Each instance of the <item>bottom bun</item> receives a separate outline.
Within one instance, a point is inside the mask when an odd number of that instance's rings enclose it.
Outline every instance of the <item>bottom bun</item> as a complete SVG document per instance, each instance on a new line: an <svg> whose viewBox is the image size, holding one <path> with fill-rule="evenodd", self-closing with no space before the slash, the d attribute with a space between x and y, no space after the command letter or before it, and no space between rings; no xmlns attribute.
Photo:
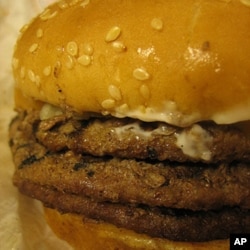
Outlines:
<svg viewBox="0 0 250 250"><path fill-rule="evenodd" d="M158 238L152 238L144 234L138 234L133 231L117 227L107 223L102 223L87 219L75 214L62 214L54 209L44 208L46 219L49 225L58 237L68 242L75 250L103 250L101 249L110 250L153 250L189 250L193 249L200 250L211 249L209 250L229 249L229 240L219 240L207 242L197 242L193 243L189 242L176 242Z"/></svg>

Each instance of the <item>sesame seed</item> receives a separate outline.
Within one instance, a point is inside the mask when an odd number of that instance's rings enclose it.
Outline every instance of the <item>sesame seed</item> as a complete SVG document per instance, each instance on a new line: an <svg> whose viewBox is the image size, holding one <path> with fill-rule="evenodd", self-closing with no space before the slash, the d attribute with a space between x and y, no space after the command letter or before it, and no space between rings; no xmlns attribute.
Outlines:
<svg viewBox="0 0 250 250"><path fill-rule="evenodd" d="M68 4L63 0L59 2L58 1L58 5L60 9L66 9L68 6Z"/></svg>
<svg viewBox="0 0 250 250"><path fill-rule="evenodd" d="M24 33L27 29L29 26L28 24L25 24L20 30L21 33Z"/></svg>
<svg viewBox="0 0 250 250"><path fill-rule="evenodd" d="M81 56L77 59L78 63L79 63L84 66L86 66L90 65L91 61L91 57L88 55L83 55Z"/></svg>
<svg viewBox="0 0 250 250"><path fill-rule="evenodd" d="M29 49L29 52L32 53L36 51L38 47L38 45L39 44L35 43L31 45Z"/></svg>
<svg viewBox="0 0 250 250"><path fill-rule="evenodd" d="M80 6L84 7L88 5L90 2L90 0L83 0Z"/></svg>
<svg viewBox="0 0 250 250"><path fill-rule="evenodd" d="M108 89L109 93L113 99L114 98L116 101L120 101L122 99L121 92L118 87L117 87L113 85L109 85Z"/></svg>
<svg viewBox="0 0 250 250"><path fill-rule="evenodd" d="M123 104L117 108L117 111L123 114L126 114L124 113L128 112L129 108L127 104L125 104L127 103Z"/></svg>
<svg viewBox="0 0 250 250"><path fill-rule="evenodd" d="M76 56L78 53L78 44L77 46L76 42L72 41L70 43L69 41L66 47L67 52L72 56Z"/></svg>
<svg viewBox="0 0 250 250"><path fill-rule="evenodd" d="M49 76L50 75L52 70L51 66L48 66L44 68L43 73L45 76Z"/></svg>
<svg viewBox="0 0 250 250"><path fill-rule="evenodd" d="M65 64L68 69L72 69L74 66L74 61L72 56L68 55L66 57L66 64Z"/></svg>
<svg viewBox="0 0 250 250"><path fill-rule="evenodd" d="M58 14L58 11L54 11L52 14L50 9L45 9L44 12L41 13L40 18L41 20L46 21L53 18L54 17Z"/></svg>
<svg viewBox="0 0 250 250"><path fill-rule="evenodd" d="M159 18L153 18L151 22L151 27L154 29L159 31L163 29L163 21Z"/></svg>
<svg viewBox="0 0 250 250"><path fill-rule="evenodd" d="M47 16L51 14L51 10L49 9L45 9L40 15L40 17L42 20L46 18Z"/></svg>
<svg viewBox="0 0 250 250"><path fill-rule="evenodd" d="M28 76L31 81L34 82L36 81L36 78L34 72L32 70L28 70Z"/></svg>
<svg viewBox="0 0 250 250"><path fill-rule="evenodd" d="M58 13L58 11L54 11L49 17L49 19L51 19L57 15Z"/></svg>
<svg viewBox="0 0 250 250"><path fill-rule="evenodd" d="M126 50L126 47L123 42L118 41L114 41L112 44L112 46L116 52L122 52Z"/></svg>
<svg viewBox="0 0 250 250"><path fill-rule="evenodd" d="M17 69L19 64L19 59L18 59L14 57L12 60L12 65L14 69Z"/></svg>
<svg viewBox="0 0 250 250"><path fill-rule="evenodd" d="M141 94L143 98L148 99L149 99L150 95L150 92L148 86L147 87L144 83L140 88L140 94Z"/></svg>
<svg viewBox="0 0 250 250"><path fill-rule="evenodd" d="M104 100L101 104L101 106L105 109L109 109L114 108L115 104L115 100L111 99L108 99Z"/></svg>
<svg viewBox="0 0 250 250"><path fill-rule="evenodd" d="M106 42L110 42L114 41L119 37L121 33L121 29L117 26L115 26L111 28L106 35L105 40Z"/></svg>
<svg viewBox="0 0 250 250"><path fill-rule="evenodd" d="M38 29L36 33L37 38L41 38L43 35L43 30L42 29Z"/></svg>
<svg viewBox="0 0 250 250"><path fill-rule="evenodd" d="M93 54L94 48L93 50L93 46L90 45L92 44L84 44L83 46L83 50L84 54L89 55L89 56Z"/></svg>
<svg viewBox="0 0 250 250"><path fill-rule="evenodd" d="M136 68L133 72L134 79L135 78L138 80L143 81L149 79L150 77L149 73L143 68Z"/></svg>
<svg viewBox="0 0 250 250"><path fill-rule="evenodd" d="M250 0L240 0L240 2L244 5L248 7L250 7Z"/></svg>

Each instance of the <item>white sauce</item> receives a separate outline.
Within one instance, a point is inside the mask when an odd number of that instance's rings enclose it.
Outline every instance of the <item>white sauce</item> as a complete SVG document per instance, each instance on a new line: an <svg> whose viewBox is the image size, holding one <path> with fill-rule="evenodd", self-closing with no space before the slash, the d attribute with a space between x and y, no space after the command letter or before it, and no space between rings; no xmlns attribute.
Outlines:
<svg viewBox="0 0 250 250"><path fill-rule="evenodd" d="M130 132L134 134L139 137L146 138L148 138L154 135L168 135L175 132L174 131L174 130L172 131L163 124L159 124L158 128L148 131L146 131L142 128L140 126L138 122L135 122L130 124L115 128L114 131L121 140L123 136L127 134L126 133Z"/></svg>
<svg viewBox="0 0 250 250"><path fill-rule="evenodd" d="M163 122L181 127L186 127L196 123L199 121L209 120L213 121L218 124L230 124L248 120L250 119L250 101L241 106L230 107L232 108L218 112L213 114L209 117L204 117L204 115L198 112L196 112L185 114L180 111L175 103L171 101L166 101L161 108L144 107L143 109L137 108L133 110L128 107L124 108L124 104L119 107L115 108L114 112L111 112L111 116L112 115L119 118L128 117L141 120L147 122L151 122L158 121Z"/></svg>
<svg viewBox="0 0 250 250"><path fill-rule="evenodd" d="M62 108L61 110L59 107L46 103L47 104L44 104L40 112L40 118L41 120L45 120L53 117L56 116L63 114Z"/></svg>
<svg viewBox="0 0 250 250"><path fill-rule="evenodd" d="M249 120L250 116L250 102L247 103L241 106L239 105L234 108L232 108L228 110L226 110L220 113L219 112L215 114L212 116L212 120L219 124L229 124L238 122L242 121L246 121Z"/></svg>
<svg viewBox="0 0 250 250"><path fill-rule="evenodd" d="M163 106L161 110L149 107L144 107L144 109L136 108L138 109L132 110L128 108L124 109L123 105L119 107L116 108L114 112L111 112L111 115L120 118L128 117L141 120L146 122L161 121L169 124L178 126L183 127L185 127L200 120L201 116L197 113L190 114L186 115L180 112L177 108L176 103L175 103L171 101L166 101Z"/></svg>
<svg viewBox="0 0 250 250"><path fill-rule="evenodd" d="M152 133L152 131L145 131L140 127L138 123L134 122L136 123L129 124L124 126L118 127L114 129L115 132L119 138L123 138L122 137L125 133L130 132L137 135L138 136L146 137L150 137Z"/></svg>
<svg viewBox="0 0 250 250"><path fill-rule="evenodd" d="M211 160L211 150L210 152L209 147L211 144L213 139L209 134L208 132L204 130L200 125L194 124L189 130L185 130L181 133L180 134L176 133L175 135L177 139L176 145L180 148L182 149L183 153L187 155L196 159L201 159L207 161Z"/></svg>

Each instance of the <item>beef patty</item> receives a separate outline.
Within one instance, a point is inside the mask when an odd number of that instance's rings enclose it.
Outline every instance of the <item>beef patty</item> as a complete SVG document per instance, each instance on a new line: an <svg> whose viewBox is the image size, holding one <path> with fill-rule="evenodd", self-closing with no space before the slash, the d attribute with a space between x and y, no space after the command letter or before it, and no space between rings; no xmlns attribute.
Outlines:
<svg viewBox="0 0 250 250"><path fill-rule="evenodd" d="M17 168L14 175L13 182L23 193L40 200L47 206L66 212L82 214L90 218L107 222L156 237L163 237L174 240L189 241L204 241L213 239L228 238L230 233L241 232L250 232L250 171L249 164L250 140L238 128L231 126L220 126L210 123L197 124L209 137L206 147L209 157L194 157L186 154L178 144L178 136L193 129L191 128L178 128L161 123L143 123L131 119L101 118L93 118L86 120L81 120L69 114L57 116L41 121L37 112L27 114L22 113L14 119L10 127L10 144Z"/></svg>

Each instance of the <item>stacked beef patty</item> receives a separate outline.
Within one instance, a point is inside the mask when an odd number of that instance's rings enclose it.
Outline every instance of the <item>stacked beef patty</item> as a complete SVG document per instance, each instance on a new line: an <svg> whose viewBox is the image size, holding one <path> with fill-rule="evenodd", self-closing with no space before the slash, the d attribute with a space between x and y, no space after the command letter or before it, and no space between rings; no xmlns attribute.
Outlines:
<svg viewBox="0 0 250 250"><path fill-rule="evenodd" d="M13 180L15 185L25 194L42 201L45 206L55 208L63 213L75 213L94 220L111 223L117 226L133 230L139 233L145 233L153 237L165 238L178 241L203 241L228 238L230 233L250 232L250 170L249 166L250 158L250 138L236 125L217 125L211 122L198 123L186 128L175 127L164 123L154 122L150 123L127 118L121 119L117 118L97 116L84 119L72 112L66 112L41 120L38 111L32 112L20 112L10 125L10 144L16 168Z"/></svg>

